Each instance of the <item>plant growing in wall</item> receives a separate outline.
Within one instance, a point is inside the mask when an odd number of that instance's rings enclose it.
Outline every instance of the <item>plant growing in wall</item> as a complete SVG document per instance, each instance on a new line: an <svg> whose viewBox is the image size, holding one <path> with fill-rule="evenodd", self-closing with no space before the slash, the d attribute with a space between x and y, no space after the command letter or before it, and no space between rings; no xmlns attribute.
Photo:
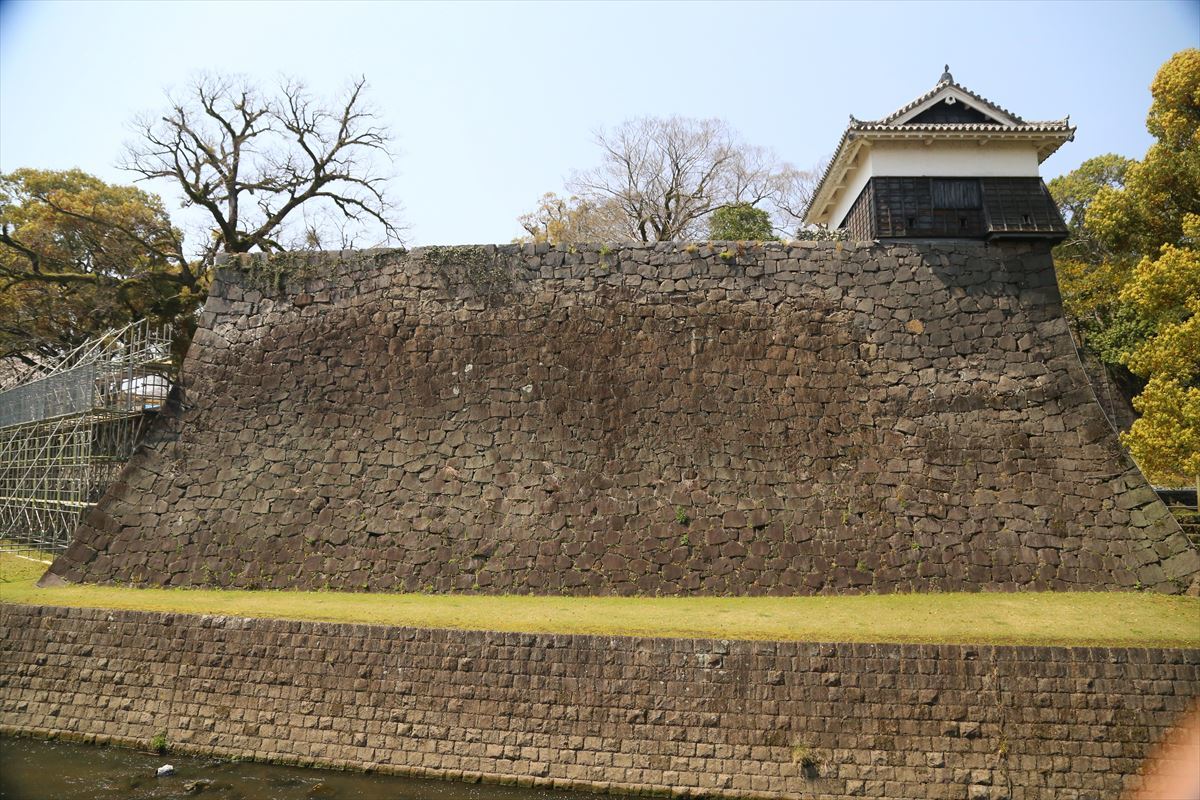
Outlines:
<svg viewBox="0 0 1200 800"><path fill-rule="evenodd" d="M499 249L473 246L430 246L423 249L421 259L437 271L448 289L455 290L463 281L484 298L492 299L511 290L514 282L512 266Z"/></svg>
<svg viewBox="0 0 1200 800"><path fill-rule="evenodd" d="M793 763L799 764L806 778L811 778L819 777L820 770L823 765L823 761L807 743L801 740L794 743L791 749Z"/></svg>

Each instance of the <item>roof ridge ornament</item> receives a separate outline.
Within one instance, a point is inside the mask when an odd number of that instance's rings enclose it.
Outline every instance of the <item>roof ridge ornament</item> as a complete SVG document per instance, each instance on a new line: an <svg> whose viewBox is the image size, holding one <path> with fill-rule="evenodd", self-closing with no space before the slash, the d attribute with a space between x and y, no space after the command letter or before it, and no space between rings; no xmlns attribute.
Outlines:
<svg viewBox="0 0 1200 800"><path fill-rule="evenodd" d="M949 65L945 63L944 71L939 80L939 83L954 83L953 77L949 69Z"/></svg>

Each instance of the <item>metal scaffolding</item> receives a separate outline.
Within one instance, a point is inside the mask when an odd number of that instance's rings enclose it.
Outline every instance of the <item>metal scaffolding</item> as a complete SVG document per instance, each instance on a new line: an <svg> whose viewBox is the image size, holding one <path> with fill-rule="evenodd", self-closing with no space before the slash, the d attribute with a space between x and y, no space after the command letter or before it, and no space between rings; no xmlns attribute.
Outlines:
<svg viewBox="0 0 1200 800"><path fill-rule="evenodd" d="M171 384L170 329L141 320L103 334L66 355L53 369L0 394L0 550L32 550L48 552L66 548L81 517L99 498L136 447L150 420L166 401Z"/></svg>

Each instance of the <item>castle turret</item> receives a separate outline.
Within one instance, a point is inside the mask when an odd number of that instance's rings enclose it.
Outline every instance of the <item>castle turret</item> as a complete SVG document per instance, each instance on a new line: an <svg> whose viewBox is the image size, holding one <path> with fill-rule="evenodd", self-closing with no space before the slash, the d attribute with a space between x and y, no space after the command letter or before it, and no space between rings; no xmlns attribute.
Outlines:
<svg viewBox="0 0 1200 800"><path fill-rule="evenodd" d="M1039 174L1039 165L1075 134L1067 119L1041 122L1026 121L955 82L947 66L936 87L879 121L865 121L852 118L805 214L805 223L847 229L853 237L864 240L901 238L1040 239L1056 242L1066 237L1066 227Z"/></svg>

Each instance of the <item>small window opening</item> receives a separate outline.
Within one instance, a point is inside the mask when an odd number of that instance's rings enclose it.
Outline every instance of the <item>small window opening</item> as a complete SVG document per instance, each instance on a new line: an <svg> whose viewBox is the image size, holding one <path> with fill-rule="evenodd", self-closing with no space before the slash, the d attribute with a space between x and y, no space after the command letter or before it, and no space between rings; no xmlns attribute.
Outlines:
<svg viewBox="0 0 1200 800"><path fill-rule="evenodd" d="M1028 225L1032 224L1031 218L1029 214L1022 214L1022 220L1023 224Z"/></svg>

